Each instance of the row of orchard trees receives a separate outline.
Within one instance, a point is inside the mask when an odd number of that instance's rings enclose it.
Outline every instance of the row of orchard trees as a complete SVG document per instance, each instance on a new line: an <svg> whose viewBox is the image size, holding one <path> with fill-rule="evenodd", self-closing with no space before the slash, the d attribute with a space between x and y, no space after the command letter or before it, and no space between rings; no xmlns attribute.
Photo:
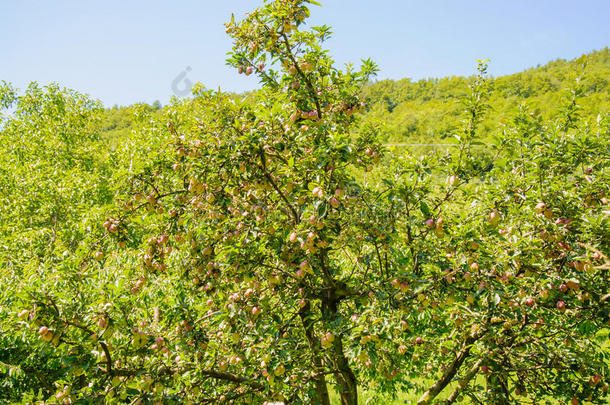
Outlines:
<svg viewBox="0 0 610 405"><path fill-rule="evenodd" d="M359 123L360 90L377 68L368 60L359 69L338 70L321 44L329 35L328 27L302 29L309 12L303 0L271 1L226 29L235 41L229 63L239 72L258 77L264 88L245 102L218 92L197 89L192 99L173 103L159 114L142 113L139 131L113 153L88 150L95 143L97 106L72 93L30 91L21 99L6 85L1 98L17 104L16 112L2 126L2 199L12 210L3 211L0 310L0 395L13 401L57 403L260 403L272 399L294 404L330 404L329 388L335 391L343 405L357 404L359 390L371 390L381 399L424 382L419 403L456 402L510 403L541 400L605 402L608 383L608 350L602 341L609 327L610 119L602 116L591 124L578 120L578 86L553 122L543 122L524 108L484 158L471 155L487 94L484 63L464 100L465 118L457 153L391 157L377 139L377 128ZM32 160L22 160L27 151L15 146L21 138L33 143ZM57 177L55 186L36 189L51 173ZM50 169L54 151L67 163ZM360 180L365 170L375 180L369 183ZM59 142L57 148L43 147L45 140ZM31 222L47 210L40 223ZM31 254L34 243L42 254ZM61 208L66 216L51 215Z"/></svg>

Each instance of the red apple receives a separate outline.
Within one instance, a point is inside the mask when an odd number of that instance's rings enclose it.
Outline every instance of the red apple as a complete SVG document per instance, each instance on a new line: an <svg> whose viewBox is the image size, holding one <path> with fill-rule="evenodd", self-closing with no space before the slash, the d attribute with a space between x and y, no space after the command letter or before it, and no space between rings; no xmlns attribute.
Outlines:
<svg viewBox="0 0 610 405"><path fill-rule="evenodd" d="M595 387L601 380L601 376L598 375L600 374L597 374L591 377L589 382L592 387Z"/></svg>

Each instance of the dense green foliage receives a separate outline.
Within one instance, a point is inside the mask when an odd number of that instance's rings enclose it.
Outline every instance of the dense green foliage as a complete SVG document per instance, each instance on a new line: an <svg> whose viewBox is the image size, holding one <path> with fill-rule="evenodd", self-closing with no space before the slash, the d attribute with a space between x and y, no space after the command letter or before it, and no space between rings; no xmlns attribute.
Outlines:
<svg viewBox="0 0 610 405"><path fill-rule="evenodd" d="M305 28L307 0L271 1L242 20L226 25L235 42L228 63L239 72L259 78L263 89L244 97L196 88L192 97L164 107L141 105L103 110L99 104L72 90L32 85L21 95L7 83L0 86L0 108L7 113L0 122L0 319L0 403L259 403L277 399L293 404L357 403L362 391L375 404L406 390L416 391L421 405L437 401L491 403L605 403L610 376L607 340L610 321L610 118L608 114L608 49L589 55L587 73L580 81L582 60L555 63L510 77L488 78L482 62L477 76L433 81L370 82L376 65L364 60L360 70L339 70L321 45L329 34L328 27ZM436 142L450 136L457 146L445 152L393 153L382 143L410 141ZM481 140L492 143L480 151Z"/></svg>

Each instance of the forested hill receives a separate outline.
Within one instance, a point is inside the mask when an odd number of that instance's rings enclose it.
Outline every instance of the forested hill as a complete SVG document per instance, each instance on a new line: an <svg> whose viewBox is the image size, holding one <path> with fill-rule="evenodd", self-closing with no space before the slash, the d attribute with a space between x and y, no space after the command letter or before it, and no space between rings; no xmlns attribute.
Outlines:
<svg viewBox="0 0 610 405"><path fill-rule="evenodd" d="M610 50L606 48L582 56L571 61L559 60L515 74L490 79L490 109L482 124L480 136L484 138L492 138L495 131L502 130L498 123L509 122L523 104L527 105L532 112L537 112L545 119L552 118L559 105L565 105L565 100L569 100L571 91L577 87L576 79L582 74L582 64L586 61L585 75L581 83L584 97L577 98L584 117L593 118L600 113L610 112ZM365 114L366 120L382 126L384 142L397 143L401 142L420 143L448 142L452 140L463 118L463 108L462 101L472 77L453 77L413 81L409 79L377 81L363 88L363 96L368 99L368 110ZM134 112L145 110L154 111L162 110L159 102L150 105L142 104L134 106L109 108L105 110L102 128L106 140L114 145L128 135L131 129Z"/></svg>
<svg viewBox="0 0 610 405"><path fill-rule="evenodd" d="M534 112L539 112L542 118L551 118L562 98L567 100L571 91L577 88L576 79L582 74L582 62L586 62L585 75L581 82L581 89L587 97L578 99L578 103L582 108L582 117L596 117L599 113L610 112L610 50L607 48L587 54L570 61L558 60L515 74L490 79L490 93L489 103L491 108L482 127L482 137L490 138L498 129L497 122L507 122L517 112L521 105L525 104ZM386 131L386 142L428 142L442 140L449 141L463 117L461 99L467 91L471 78L454 76L448 78L413 81L409 79L378 81L364 88L363 93L369 100L369 111L367 115L369 120L382 124Z"/></svg>

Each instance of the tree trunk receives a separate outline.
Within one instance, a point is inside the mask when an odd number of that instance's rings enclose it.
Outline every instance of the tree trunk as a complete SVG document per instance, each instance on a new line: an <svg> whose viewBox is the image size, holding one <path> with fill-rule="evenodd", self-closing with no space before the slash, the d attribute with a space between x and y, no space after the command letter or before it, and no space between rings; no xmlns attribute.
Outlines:
<svg viewBox="0 0 610 405"><path fill-rule="evenodd" d="M476 375L479 369L485 358L481 357L480 359L475 362L475 363L463 378L459 380L458 385L450 395L445 401L444 403L448 405L449 404L453 404L457 399L463 389L468 386L470 382Z"/></svg>
<svg viewBox="0 0 610 405"><path fill-rule="evenodd" d="M311 320L311 308L308 302L299 312L299 313L306 337L312 353L313 364L316 372L316 374L314 378L316 390L316 402L313 404L330 405L328 389L323 371L323 366L320 354L320 350L319 341L315 338L312 321Z"/></svg>
<svg viewBox="0 0 610 405"><path fill-rule="evenodd" d="M337 336L333 342L333 359L335 375L339 388L339 393L341 400L341 405L357 405L358 401L357 382L356 378L343 351L343 346L341 337Z"/></svg>
<svg viewBox="0 0 610 405"><path fill-rule="evenodd" d="M422 396L417 403L419 405L426 405L431 403L435 399L437 395L447 387L453 379L466 359L470 354L471 345L482 336L482 332L477 334L468 336L463 343L462 348L457 354L453 362L446 370L440 379L433 384Z"/></svg>
<svg viewBox="0 0 610 405"><path fill-rule="evenodd" d="M350 367L349 362L344 352L342 338L340 335L336 335L332 344L331 355L331 360L333 364L333 372L338 385L341 405L357 405L358 401L357 386L357 381L355 375ZM335 285L322 300L322 311L326 318L334 321L338 315L338 306L340 299L337 295L337 289Z"/></svg>

